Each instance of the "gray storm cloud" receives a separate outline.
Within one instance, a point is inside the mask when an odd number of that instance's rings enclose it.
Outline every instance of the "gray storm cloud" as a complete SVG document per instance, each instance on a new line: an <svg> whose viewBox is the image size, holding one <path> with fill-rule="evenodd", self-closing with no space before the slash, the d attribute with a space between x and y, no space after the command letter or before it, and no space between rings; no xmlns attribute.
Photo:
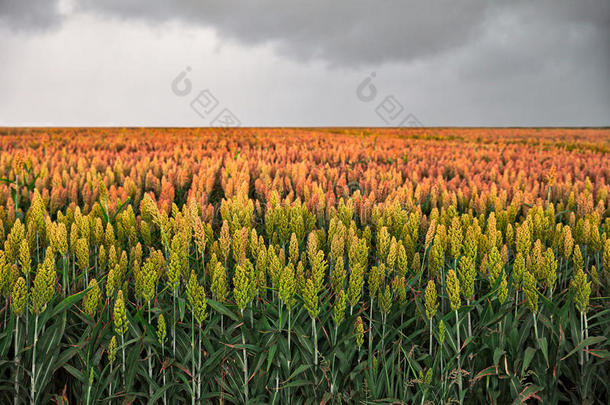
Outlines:
<svg viewBox="0 0 610 405"><path fill-rule="evenodd" d="M290 2L277 0L204 2L199 0L149 1L123 0L0 0L0 30L18 33L0 40L0 45L15 53L23 42L34 48L42 32L50 39L53 32L85 17L99 30L109 26L134 27L132 32L141 32L143 26L164 36L162 27L168 26L182 34L193 28L211 30L219 46L230 45L243 52L233 60L236 66L257 65L259 61L247 59L246 54L254 49L269 49L278 57L273 69L277 77L286 76L280 92L291 102L293 111L302 111L297 122L315 125L320 114L318 102L305 101L326 97L342 120L325 124L345 125L362 120L356 106L347 102L344 78L355 76L354 89L362 77L375 70L387 89L421 112L426 125L609 125L610 111L610 2L606 0L515 0L507 2L473 0L395 1L352 0L348 1L295 0ZM301 85L310 98L299 97L292 89L296 82L288 80L295 71L295 65L311 71L311 83L306 81ZM252 97L258 87L240 78L240 87L232 97ZM262 122L288 124L280 115L285 101L273 108ZM154 38L133 41L133 50L154 48ZM6 61L6 71L19 72L21 60ZM95 31L89 39L104 47L104 35ZM148 63L146 73L138 81L161 72ZM55 83L59 83L72 72L54 72ZM54 55L79 62L78 53ZM117 76L116 86L130 80ZM69 40L78 48L79 39L77 35ZM111 45L103 53L113 57ZM216 80L232 81L228 74ZM18 83L7 81L7 86L16 87ZM205 64L213 65L216 61L207 59ZM159 52L168 52L167 44Z"/></svg>
<svg viewBox="0 0 610 405"><path fill-rule="evenodd" d="M135 0L82 0L74 3L75 9L121 19L147 21L153 24L176 21L210 27L222 38L249 45L271 43L278 52L302 60L318 59L332 64L381 64L387 62L412 61L455 49L474 41L486 30L490 30L489 22L499 17L513 19L520 24L517 33L526 32L534 45L536 37L556 28L564 30L591 29L597 35L607 38L610 33L610 2L603 0L556 0L496 2L475 0L401 1L386 2L357 0L347 2L314 0L289 2L280 0L204 2L197 0L181 0L169 2L162 0L139 1ZM62 16L58 11L58 2L53 0L20 1L14 0L0 0L0 15L10 26L23 29L45 27L61 22Z"/></svg>
<svg viewBox="0 0 610 405"><path fill-rule="evenodd" d="M56 27L61 21L62 17L60 11L59 2L55 0L30 0L26 1L16 0L0 0L0 26L5 25L16 31L38 31Z"/></svg>

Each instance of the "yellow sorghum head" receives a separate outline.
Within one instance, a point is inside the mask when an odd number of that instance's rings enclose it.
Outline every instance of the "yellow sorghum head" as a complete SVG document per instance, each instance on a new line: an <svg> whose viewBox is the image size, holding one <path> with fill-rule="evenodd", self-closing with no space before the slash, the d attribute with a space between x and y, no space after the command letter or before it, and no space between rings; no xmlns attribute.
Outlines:
<svg viewBox="0 0 610 405"><path fill-rule="evenodd" d="M497 280L501 273L503 265L502 257L495 246L493 246L488 256L488 264L489 278L490 286L494 286Z"/></svg>
<svg viewBox="0 0 610 405"><path fill-rule="evenodd" d="M599 231L599 227L596 225L592 225L590 231L589 245L592 253L599 252L602 248L602 244L601 237Z"/></svg>
<svg viewBox="0 0 610 405"><path fill-rule="evenodd" d="M389 314L392 304L392 297L389 285L386 285L383 291L380 288L379 292L378 303L380 312L385 316Z"/></svg>
<svg viewBox="0 0 610 405"><path fill-rule="evenodd" d="M396 237L392 237L385 264L386 264L388 273L390 274L394 271L394 267L397 259L397 256L398 244L395 238Z"/></svg>
<svg viewBox="0 0 610 405"><path fill-rule="evenodd" d="M156 333L157 333L158 340L161 345L167 340L166 335L166 322L163 314L160 314L158 320L157 329Z"/></svg>
<svg viewBox="0 0 610 405"><path fill-rule="evenodd" d="M38 268L34 281L34 285L32 291L32 313L39 314L45 310L47 305L53 296L56 275L55 270L55 262L53 256L52 249L49 247L44 261Z"/></svg>
<svg viewBox="0 0 610 405"><path fill-rule="evenodd" d="M434 316L438 308L437 297L437 293L435 283L433 280L429 280L426 287L425 292L425 304L426 316L430 321Z"/></svg>
<svg viewBox="0 0 610 405"><path fill-rule="evenodd" d="M333 319L336 325L340 325L344 319L345 315L346 305L346 296L344 290L340 290L338 294L336 295L333 307Z"/></svg>
<svg viewBox="0 0 610 405"><path fill-rule="evenodd" d="M53 235L53 238L51 242L55 251L56 251L62 255L66 255L68 250L67 231L65 224L59 222L55 227Z"/></svg>
<svg viewBox="0 0 610 405"><path fill-rule="evenodd" d="M364 341L364 327L362 319L359 315L355 322L354 328L355 330L356 342L359 348L361 347Z"/></svg>
<svg viewBox="0 0 610 405"><path fill-rule="evenodd" d="M222 303L226 301L228 290L227 280L227 276L225 268L220 262L216 262L216 264L212 273L212 280L210 288L214 296L217 301Z"/></svg>
<svg viewBox="0 0 610 405"><path fill-rule="evenodd" d="M267 260L267 252L264 247L264 244L258 245L261 246L257 252L255 258L256 285L258 289L262 289L266 287Z"/></svg>
<svg viewBox="0 0 610 405"><path fill-rule="evenodd" d="M406 277L408 269L408 259L404 245L402 243L398 243L397 257L396 262L396 267L397 273L399 277Z"/></svg>
<svg viewBox="0 0 610 405"><path fill-rule="evenodd" d="M295 233L293 232L291 235L289 247L289 261L295 266L298 261L299 257L299 246L297 238Z"/></svg>
<svg viewBox="0 0 610 405"><path fill-rule="evenodd" d="M320 250L315 254L311 263L311 273L315 288L316 292L320 292L323 288L324 284L324 280L326 272L328 266L326 261L324 258L324 252Z"/></svg>
<svg viewBox="0 0 610 405"><path fill-rule="evenodd" d="M390 236L386 227L384 225L379 231L377 235L377 259L381 262L385 262L389 252L391 240L390 241Z"/></svg>
<svg viewBox="0 0 610 405"><path fill-rule="evenodd" d="M187 263L185 259L187 256L186 244L184 235L181 233L176 233L172 239L169 256L169 264L167 267L167 271L168 285L171 291L173 292L177 291L179 285L180 275L183 275L186 271Z"/></svg>
<svg viewBox="0 0 610 405"><path fill-rule="evenodd" d="M589 299L591 291L591 281L587 282L587 276L585 272L580 268L575 271L573 278L570 284L574 292L574 302L577 308L581 313L585 313L587 311L589 304Z"/></svg>
<svg viewBox="0 0 610 405"><path fill-rule="evenodd" d="M204 320L207 315L207 299L204 287L203 285L198 286L196 298L194 305L194 312L195 318L200 325L202 325Z"/></svg>
<svg viewBox="0 0 610 405"><path fill-rule="evenodd" d="M0 251L0 296L9 297L12 292L12 288L13 280L8 270L9 266L6 264L5 257L2 251Z"/></svg>
<svg viewBox="0 0 610 405"><path fill-rule="evenodd" d="M455 311L459 310L461 305L460 294L460 286L459 281L453 269L450 269L448 273L446 279L447 287L447 292L449 297L452 310Z"/></svg>
<svg viewBox="0 0 610 405"><path fill-rule="evenodd" d="M416 273L420 271L421 265L421 261L420 257L419 252L416 252L413 256L411 267L413 273Z"/></svg>
<svg viewBox="0 0 610 405"><path fill-rule="evenodd" d="M451 225L449 232L450 246L450 253L452 258L457 258L461 252L462 248L462 242L463 236L462 229L460 221L458 217L454 217L452 220Z"/></svg>
<svg viewBox="0 0 610 405"><path fill-rule="evenodd" d="M462 295L466 300L470 300L474 294L474 281L476 276L475 259L472 257L467 255L460 258L458 269L458 273Z"/></svg>
<svg viewBox="0 0 610 405"><path fill-rule="evenodd" d="M89 267L89 244L87 239L83 238L79 238L76 242L74 249L75 251L78 266L81 271L88 271Z"/></svg>
<svg viewBox="0 0 610 405"><path fill-rule="evenodd" d="M426 248L429 246L433 239L436 233L436 219L432 219L427 230L426 236L425 239L425 243L424 247Z"/></svg>
<svg viewBox="0 0 610 405"><path fill-rule="evenodd" d="M471 225L467 229L463 245L464 255L472 258L476 260L478 243L477 242L478 239L476 229L475 227Z"/></svg>
<svg viewBox="0 0 610 405"><path fill-rule="evenodd" d="M430 278L435 278L440 270L444 265L444 250L443 246L442 237L438 234L434 237L434 241L430 251L429 262L429 272Z"/></svg>
<svg viewBox="0 0 610 405"><path fill-rule="evenodd" d="M332 272L331 279L331 284L333 292L336 294L344 288L344 284L346 276L345 268L344 263L344 259L341 255L336 261Z"/></svg>
<svg viewBox="0 0 610 405"><path fill-rule="evenodd" d="M98 261L99 269L103 271L106 267L107 263L107 253L105 248L102 244L100 247L99 245L98 256Z"/></svg>
<svg viewBox="0 0 610 405"><path fill-rule="evenodd" d="M233 279L234 291L233 289L234 296L236 303L242 312L245 309L250 301L250 294L249 292L251 283L254 284L254 280L250 280L250 275L245 265L239 264L236 267Z"/></svg>
<svg viewBox="0 0 610 405"><path fill-rule="evenodd" d="M115 331L118 334L123 335L127 331L129 322L127 318L124 298L123 295L123 291L119 289L117 296L114 306L114 312L113 310Z"/></svg>
<svg viewBox="0 0 610 405"><path fill-rule="evenodd" d="M110 341L108 348L108 359L111 366L113 365L115 358L116 360L116 355L118 347L117 342L116 335L113 335Z"/></svg>
<svg viewBox="0 0 610 405"><path fill-rule="evenodd" d="M608 238L607 238L604 244L603 259L604 272L608 275L610 275L610 237Z"/></svg>
<svg viewBox="0 0 610 405"><path fill-rule="evenodd" d="M246 257L246 253L248 241L248 231L245 227L240 230L234 232L232 239L231 247L233 259L235 263L241 263Z"/></svg>
<svg viewBox="0 0 610 405"><path fill-rule="evenodd" d="M434 369L430 368L426 371L425 376L423 376L423 384L426 385L430 385L433 377L433 370Z"/></svg>
<svg viewBox="0 0 610 405"><path fill-rule="evenodd" d="M104 230L101 218L97 217L95 220L93 231L93 242L99 247L102 243L104 235Z"/></svg>
<svg viewBox="0 0 610 405"><path fill-rule="evenodd" d="M279 290L279 295L284 305L285 305L289 308L291 308L295 301L294 296L296 288L295 275L295 271L291 262L289 265L284 268L280 277Z"/></svg>
<svg viewBox="0 0 610 405"><path fill-rule="evenodd" d="M506 227L506 233L505 231L506 241L507 245L511 248L514 248L515 237L513 225L509 223Z"/></svg>
<svg viewBox="0 0 610 405"><path fill-rule="evenodd" d="M318 316L319 312L318 299L318 293L316 290L313 280L309 278L306 283L305 288L303 295L304 305L308 312L311 318L314 319Z"/></svg>
<svg viewBox="0 0 610 405"><path fill-rule="evenodd" d="M106 285L106 294L109 299L113 299L114 295L118 288L120 283L119 274L120 270L118 264L111 268L107 276Z"/></svg>
<svg viewBox="0 0 610 405"><path fill-rule="evenodd" d="M118 262L116 249L113 244L108 250L108 261L107 259L108 270L113 269L117 266ZM117 277L119 277L120 273L117 273Z"/></svg>
<svg viewBox="0 0 610 405"><path fill-rule="evenodd" d="M19 277L15 283L12 290L11 299L11 307L13 314L17 317L21 317L25 310L28 298L28 294L25 280L23 277Z"/></svg>
<svg viewBox="0 0 610 405"><path fill-rule="evenodd" d="M538 299L537 282L535 277L530 271L525 271L523 275L523 289L526 297L526 301L528 306L530 310L534 314L538 312Z"/></svg>
<svg viewBox="0 0 610 405"><path fill-rule="evenodd" d="M27 239L23 239L20 244L19 255L19 260L21 267L21 272L25 275L30 273L31 269L31 263L30 250L29 245Z"/></svg>
<svg viewBox="0 0 610 405"><path fill-rule="evenodd" d="M446 328L445 327L443 320L441 319L439 323L439 340L441 345L443 345L444 344Z"/></svg>
<svg viewBox="0 0 610 405"><path fill-rule="evenodd" d="M267 257L267 270L272 284L274 288L279 288L279 281L281 273L282 267L281 262L273 247L274 246L269 246Z"/></svg>
<svg viewBox="0 0 610 405"><path fill-rule="evenodd" d="M521 288L522 281L525 268L525 259L522 253L520 252L516 255L513 267L513 288L517 289Z"/></svg>
<svg viewBox="0 0 610 405"><path fill-rule="evenodd" d="M76 249L76 243L80 236L79 234L80 234L77 223L73 222L70 227L69 237L70 249L71 253L75 254L74 253Z"/></svg>
<svg viewBox="0 0 610 405"><path fill-rule="evenodd" d="M563 227L562 236L563 243L562 246L562 254L565 259L569 259L572 254L574 247L574 241L571 230L570 226L567 225Z"/></svg>
<svg viewBox="0 0 610 405"><path fill-rule="evenodd" d="M502 271L501 280L498 291L498 299L501 305L504 303L508 295L508 285L506 275L504 271Z"/></svg>
<svg viewBox="0 0 610 405"><path fill-rule="evenodd" d="M207 314L207 300L204 287L198 284L197 276L192 269L187 286L187 297L190 304L195 318L200 325L201 325Z"/></svg>
<svg viewBox="0 0 610 405"><path fill-rule="evenodd" d="M531 245L531 237L530 233L529 228L526 223L517 228L516 240L516 244L517 252L521 253L525 256L528 252Z"/></svg>
<svg viewBox="0 0 610 405"><path fill-rule="evenodd" d="M576 245L574 248L573 254L574 272L576 272L580 270L584 270L584 260L582 255L581 250L579 245Z"/></svg>
<svg viewBox="0 0 610 405"><path fill-rule="evenodd" d="M19 250L22 241L25 237L25 229L19 218L17 218L5 242L5 253L7 262L11 263L18 258Z"/></svg>
<svg viewBox="0 0 610 405"><path fill-rule="evenodd" d="M392 281L391 285L392 287L392 293L396 295L398 299L399 304L405 304L407 300L406 289L406 281L404 277L400 277L396 276Z"/></svg>
<svg viewBox="0 0 610 405"><path fill-rule="evenodd" d="M219 255L219 259L224 262L229 258L229 254L231 251L231 239L229 226L228 221L224 220L221 228L220 235L218 241L220 245Z"/></svg>
<svg viewBox="0 0 610 405"><path fill-rule="evenodd" d="M541 240L537 239L532 250L531 255L531 266L530 268L533 274L536 276L537 280L541 280L545 278L546 273L545 272L545 265L543 248Z"/></svg>
<svg viewBox="0 0 610 405"><path fill-rule="evenodd" d="M553 289L557 278L557 270L558 264L553 251L551 248L548 248L544 255L545 277L546 283L548 288Z"/></svg>
<svg viewBox="0 0 610 405"><path fill-rule="evenodd" d="M592 286L592 290L594 294L597 293L598 289L599 289L600 285L599 275L597 271L596 266L591 266L589 273L589 274L591 278Z"/></svg>
<svg viewBox="0 0 610 405"><path fill-rule="evenodd" d="M379 288L383 283L385 275L384 266L382 263L380 266L373 266L370 271L368 278L368 286L370 299L373 300L377 294Z"/></svg>
<svg viewBox="0 0 610 405"><path fill-rule="evenodd" d="M330 253L329 254L331 263L334 265L339 258L343 258L344 254L345 244L344 233L338 233L334 235L331 241Z"/></svg>
<svg viewBox="0 0 610 405"><path fill-rule="evenodd" d="M156 287L157 275L159 274L158 269L159 264L158 260L156 260L154 255L149 257L141 268L140 272L140 276L142 279L142 297L146 302L150 302L154 297Z"/></svg>
<svg viewBox="0 0 610 405"><path fill-rule="evenodd" d="M89 290L84 298L84 310L90 317L94 317L101 301L101 296L102 294L96 279L91 279L89 283Z"/></svg>
<svg viewBox="0 0 610 405"><path fill-rule="evenodd" d="M115 237L114 230L110 222L108 222L106 226L104 239L104 243L107 249L110 249L111 246L114 246L115 242Z"/></svg>

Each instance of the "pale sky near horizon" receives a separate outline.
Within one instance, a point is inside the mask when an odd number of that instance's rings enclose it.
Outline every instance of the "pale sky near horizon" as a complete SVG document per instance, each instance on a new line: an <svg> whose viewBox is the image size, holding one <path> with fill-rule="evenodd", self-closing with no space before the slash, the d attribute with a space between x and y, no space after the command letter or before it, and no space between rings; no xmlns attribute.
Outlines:
<svg viewBox="0 0 610 405"><path fill-rule="evenodd" d="M103 0L0 0L0 126L43 125L198 126L221 125L268 126L378 126L390 125L459 126L610 126L610 3L606 0L518 0L507 2L460 0L382 2L365 0L327 2L318 0L285 2L276 0L205 2L193 0L167 1Z"/></svg>

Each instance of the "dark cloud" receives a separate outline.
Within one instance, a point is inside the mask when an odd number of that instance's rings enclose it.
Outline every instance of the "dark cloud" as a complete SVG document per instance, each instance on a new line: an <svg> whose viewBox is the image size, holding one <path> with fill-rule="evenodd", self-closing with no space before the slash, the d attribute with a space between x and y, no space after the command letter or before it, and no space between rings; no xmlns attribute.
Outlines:
<svg viewBox="0 0 610 405"><path fill-rule="evenodd" d="M0 0L0 26L5 25L16 31L35 31L47 29L55 26L60 22L62 17L59 11L59 2L55 0L30 0L26 1L18 0Z"/></svg>
<svg viewBox="0 0 610 405"><path fill-rule="evenodd" d="M168 55L164 60L183 66L182 58L192 61L215 45L231 50L233 56L213 80L240 81L231 97L256 101L243 103L241 111L259 111L252 107L264 91L271 100L276 91L283 94L275 104L270 103L260 123L320 125L320 99L325 98L329 112L328 125L369 124L358 109L360 105L348 102L359 82L372 71L377 71L377 83L384 93L394 93L427 125L609 125L610 111L610 0L513 0L509 2L473 0L374 1L370 0L329 1L229 0L218 2L195 0L59 0L0 0L0 31L10 34L0 39L0 45L17 53L23 42L36 47L41 35L29 44L26 35L11 36L11 32L53 28L63 23L60 33L72 28L60 41L74 44L76 48L61 47L51 58L74 58L77 66L88 61L80 59L81 33L91 33L87 38L97 44L99 51L120 65L122 56L153 48L152 63L142 60L153 78L164 66L157 66L159 56ZM130 46L126 53L117 53L107 27L120 27L129 33L154 32L154 36L124 36L114 39ZM48 72L60 81L74 72L71 64L66 70ZM213 71L220 61L208 52L203 65ZM17 58L0 69L18 71L25 62ZM262 61L251 57L253 51L273 56ZM133 80L120 76L116 81L117 87ZM189 44L178 57L170 51L181 48L181 44ZM162 42L169 33L177 33L170 44ZM203 41L194 40L193 32L206 34ZM42 56L47 55L48 46L38 45ZM159 83L151 79L147 86L155 87ZM345 88L353 78L354 90ZM37 66L47 66L43 56ZM258 85L261 80L266 83L263 91ZM199 44L203 52L196 54Z"/></svg>
<svg viewBox="0 0 610 405"><path fill-rule="evenodd" d="M334 64L375 64L416 59L463 45L475 37L485 19L487 7L475 0L420 2L387 2L367 1L333 2L317 0L292 2L272 0L265 0L253 2L229 0L221 2L203 2L195 0L168 2L161 0L150 0L143 7L141 1L129 0L86 0L78 3L81 9L98 12L124 19L144 19L157 23L174 20L214 28L220 38L233 40L249 45L272 44L278 52L302 60L318 59Z"/></svg>
<svg viewBox="0 0 610 405"><path fill-rule="evenodd" d="M593 28L598 36L607 34L610 23L610 3L606 0L544 0L533 2L529 0L516 0L509 3L474 0L400 1L387 2L356 0L347 2L314 0L289 2L281 0L202 2L198 0L182 0L178 1L152 0L145 2L134 0L84 0L78 3L81 9L101 13L119 18L148 20L154 23L177 21L214 28L221 38L234 40L247 45L272 44L279 53L301 60L321 60L333 65L359 66L364 64L379 65L388 62L412 61L450 51L476 41L487 31L495 29L490 23L502 18L518 21L516 35L523 33L531 36L531 44L550 27L565 29L585 25ZM511 46L511 37L503 39L507 43L498 43L500 47ZM522 44L523 50L527 52L528 44Z"/></svg>

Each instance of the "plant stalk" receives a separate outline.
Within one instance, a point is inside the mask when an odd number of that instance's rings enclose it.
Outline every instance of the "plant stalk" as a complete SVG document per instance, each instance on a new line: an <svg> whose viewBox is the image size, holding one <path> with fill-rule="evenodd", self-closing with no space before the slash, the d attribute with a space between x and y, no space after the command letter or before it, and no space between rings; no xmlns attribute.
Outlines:
<svg viewBox="0 0 610 405"><path fill-rule="evenodd" d="M148 345L147 352L148 350L148 369L149 377L151 381L153 380L152 363L152 354L151 345ZM152 325L151 324L151 308L150 301L148 301L148 326ZM152 384L148 384L149 386L149 395L151 398L153 394L152 389Z"/></svg>
<svg viewBox="0 0 610 405"><path fill-rule="evenodd" d="M176 291L174 290L172 295L173 307L172 338L172 346L173 356L175 359L176 355Z"/></svg>
<svg viewBox="0 0 610 405"><path fill-rule="evenodd" d="M191 319L191 344L192 366L192 393L191 397L192 401L190 402L194 405L196 400L196 383L195 360L195 351L194 334L195 336L194 329L194 314L192 314Z"/></svg>
<svg viewBox="0 0 610 405"><path fill-rule="evenodd" d="M34 340L32 350L33 350L32 354L32 358L31 389L31 396L30 394L31 403L34 404L36 403L36 388L35 384L36 376L36 347L38 339L38 320L39 316L37 313L35 317L34 334Z"/></svg>
<svg viewBox="0 0 610 405"><path fill-rule="evenodd" d="M245 334L243 330L242 331L242 342L243 347L242 349L243 359L243 363L244 385L244 393L246 401L247 403L248 399L248 374L247 355L245 345ZM242 319L243 321L244 315L243 309L241 311ZM245 323L244 322L243 327L245 327Z"/></svg>
<svg viewBox="0 0 610 405"><path fill-rule="evenodd" d="M315 318L312 318L312 326L314 345L314 365L317 370L318 362L318 347L317 336L316 323Z"/></svg>
<svg viewBox="0 0 610 405"><path fill-rule="evenodd" d="M458 381L459 395L459 399L460 405L462 402L462 385L461 362L461 349L460 338L459 317L457 309L455 312L456 318L457 343L457 351L458 373Z"/></svg>
<svg viewBox="0 0 610 405"><path fill-rule="evenodd" d="M471 319L471 315L470 310L471 312L470 303L470 299L468 299L467 302L467 304L469 308L467 315L468 321L468 336L471 337L472 337Z"/></svg>
<svg viewBox="0 0 610 405"><path fill-rule="evenodd" d="M430 334L429 341L429 354L431 357L432 353L432 320L430 317L429 322L429 336Z"/></svg>
<svg viewBox="0 0 610 405"><path fill-rule="evenodd" d="M19 350L18 341L19 327L19 323L20 317L16 317L15 338L15 369L14 386L15 392L14 401L14 405L18 405L19 393L19 388L20 386L18 382L19 381L18 376L19 378L20 365Z"/></svg>
<svg viewBox="0 0 610 405"><path fill-rule="evenodd" d="M121 333L121 337L122 357L122 370L123 384L125 390L126 388L126 375L125 356L124 333Z"/></svg>
<svg viewBox="0 0 610 405"><path fill-rule="evenodd" d="M198 380L197 397L200 402L201 400L201 370L202 354L201 345L202 325L200 324L198 330L199 328L198 335L199 333L198 340L198 369L197 382Z"/></svg>
<svg viewBox="0 0 610 405"><path fill-rule="evenodd" d="M584 312L583 315L584 319L585 333L585 339L588 339L589 336L588 331L588 320L586 312ZM587 363L589 360L589 345L586 345L585 348L585 356Z"/></svg>

